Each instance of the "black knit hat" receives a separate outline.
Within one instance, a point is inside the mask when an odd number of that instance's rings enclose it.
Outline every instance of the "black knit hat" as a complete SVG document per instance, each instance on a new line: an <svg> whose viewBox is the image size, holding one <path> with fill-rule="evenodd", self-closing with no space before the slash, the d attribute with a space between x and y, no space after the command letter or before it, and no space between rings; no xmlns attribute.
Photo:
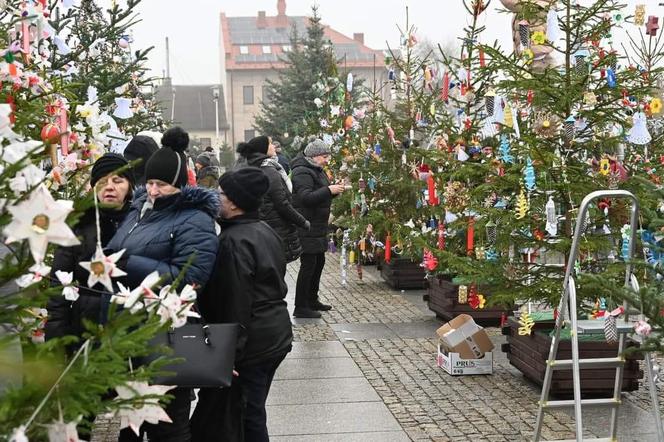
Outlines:
<svg viewBox="0 0 664 442"><path fill-rule="evenodd" d="M184 153L188 146L189 142L189 137L186 131L179 127L174 127L167 130L164 134L161 141L163 147L155 152L149 159L146 164L145 171L145 180L157 179L174 186L180 188L186 185L188 176L187 170L186 159Z"/></svg>
<svg viewBox="0 0 664 442"><path fill-rule="evenodd" d="M267 154L269 146L269 138L266 136L259 136L253 138L247 142L242 142L238 144L237 151L238 153L247 158L251 153L258 153Z"/></svg>
<svg viewBox="0 0 664 442"><path fill-rule="evenodd" d="M196 163L200 163L203 167L207 167L211 165L211 159L209 155L205 153L199 154L195 161Z"/></svg>
<svg viewBox="0 0 664 442"><path fill-rule="evenodd" d="M237 206L246 212L256 211L260 207L264 194L268 191L269 185L269 181L261 169L254 167L247 167L234 171L226 172L219 178L219 184L222 190L231 201Z"/></svg>
<svg viewBox="0 0 664 442"><path fill-rule="evenodd" d="M116 174L127 179L130 183L131 187L134 187L135 181L131 168L129 166L127 161L123 156L116 153L106 153L95 161L91 170L91 184L93 188L99 180L110 174ZM119 169L123 169L120 172Z"/></svg>
<svg viewBox="0 0 664 442"><path fill-rule="evenodd" d="M157 144L151 137L143 135L138 135L133 137L126 147L123 153L125 159L129 161L141 160L132 166L137 181L142 182L145 174L145 167L148 160L154 152L155 152L160 148Z"/></svg>

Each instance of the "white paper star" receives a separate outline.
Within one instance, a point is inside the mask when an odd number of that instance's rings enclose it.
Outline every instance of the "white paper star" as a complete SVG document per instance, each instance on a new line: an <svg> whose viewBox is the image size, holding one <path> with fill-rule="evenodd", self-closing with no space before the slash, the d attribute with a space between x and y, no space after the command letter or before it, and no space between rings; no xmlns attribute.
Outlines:
<svg viewBox="0 0 664 442"><path fill-rule="evenodd" d="M54 273L58 279L63 287L62 294L66 300L74 302L79 298L79 288L72 285L73 279L73 272L66 272L59 270Z"/></svg>
<svg viewBox="0 0 664 442"><path fill-rule="evenodd" d="M24 288L40 281L50 273L50 267L45 265L42 263L36 263L28 269L31 273L29 273L18 278L15 281L18 286Z"/></svg>
<svg viewBox="0 0 664 442"><path fill-rule="evenodd" d="M80 418L73 422L66 423L61 420L52 422L54 423L46 425L48 433L49 442L81 442L78 436L77 429L77 425Z"/></svg>
<svg viewBox="0 0 664 442"><path fill-rule="evenodd" d="M145 305L152 309L152 305L159 301L159 298L152 289L160 280L159 274L156 271L149 274L141 283L138 287L133 290L130 290L119 282L118 284L120 291L111 297L111 302L118 304L130 309L131 313L135 313L141 310ZM143 298L145 302L140 302L141 298Z"/></svg>
<svg viewBox="0 0 664 442"><path fill-rule="evenodd" d="M89 275L87 283L88 287L93 287L95 284L100 283L106 287L108 291L113 292L113 284L111 278L127 275L125 272L116 266L116 262L120 259L125 250L124 249L109 256L105 256L101 248L97 247L95 254L90 261L80 262L79 265L88 271Z"/></svg>
<svg viewBox="0 0 664 442"><path fill-rule="evenodd" d="M19 426L18 428L14 429L11 435L10 434L9 442L30 442L25 434L25 430L26 430L25 426Z"/></svg>
<svg viewBox="0 0 664 442"><path fill-rule="evenodd" d="M67 215L72 211L73 202L68 200L61 200L55 201L46 187L42 184L33 191L28 199L7 208L11 214L13 218L9 225L4 229L7 236L6 243L28 239L31 252L35 262L42 262L49 242L65 246L79 245L79 241L65 222Z"/></svg>
<svg viewBox="0 0 664 442"><path fill-rule="evenodd" d="M141 399L140 402L136 407L124 408L119 409L116 413L116 417L120 417L120 428L130 427L138 436L140 431L140 426L145 422L157 425L159 421L171 423L172 421L168 415L160 405L158 397ZM118 400L130 400L139 398L147 395L162 396L167 392L176 386L150 385L145 382L137 382L129 381L125 385L116 387L116 391L118 395Z"/></svg>

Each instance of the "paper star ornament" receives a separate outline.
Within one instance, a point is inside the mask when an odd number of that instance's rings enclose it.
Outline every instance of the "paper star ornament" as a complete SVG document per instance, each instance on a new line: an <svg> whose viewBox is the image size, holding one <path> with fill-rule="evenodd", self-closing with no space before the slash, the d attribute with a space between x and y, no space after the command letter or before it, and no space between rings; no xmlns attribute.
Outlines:
<svg viewBox="0 0 664 442"><path fill-rule="evenodd" d="M194 305L196 297L196 293L191 285L186 285L179 295L175 292L171 290L171 286L167 285L160 290L159 297L159 305L157 309L157 313L161 319L161 324L165 323L170 319L174 328L178 328L186 324L188 317L200 317L197 312L192 312L191 309ZM152 308L153 304L148 308Z"/></svg>
<svg viewBox="0 0 664 442"><path fill-rule="evenodd" d="M46 425L48 433L49 442L81 442L78 436L77 429L78 419L74 421L66 423L61 420L52 422L54 423Z"/></svg>
<svg viewBox="0 0 664 442"><path fill-rule="evenodd" d="M50 242L64 246L72 246L80 243L65 221L67 216L73 209L73 202L68 200L54 200L47 188L42 184L31 193L28 199L7 208L13 218L9 225L5 228L6 244L26 239L29 243L31 253L36 263L42 262L45 256L48 244Z"/></svg>
<svg viewBox="0 0 664 442"><path fill-rule="evenodd" d="M25 426L19 426L19 427L13 430L9 438L9 442L29 442L29 441L25 433L26 429Z"/></svg>
<svg viewBox="0 0 664 442"><path fill-rule="evenodd" d="M140 400L136 407L124 407L119 409L116 413L116 417L120 417L120 428L130 427L138 436L139 434L141 425L145 422L157 425L159 421L171 423L172 421L168 415L160 405L158 396L162 396L167 392L176 386L172 386L154 385L150 386L147 382L136 382L130 381L124 385L116 387L116 391L118 395L118 400L131 400L141 398L148 395L157 397L146 398Z"/></svg>
<svg viewBox="0 0 664 442"><path fill-rule="evenodd" d="M116 266L116 262L120 259L125 250L124 249L109 256L106 256L101 248L97 247L95 254L90 261L79 262L79 265L88 271L89 275L87 283L88 287L93 287L95 284L100 283L106 287L110 293L114 291L111 278L127 275L125 272Z"/></svg>
<svg viewBox="0 0 664 442"><path fill-rule="evenodd" d="M38 263L31 266L28 270L31 272L16 279L16 284L20 287L24 288L41 281L45 277L47 277L50 272L50 267L45 265L41 263Z"/></svg>
<svg viewBox="0 0 664 442"><path fill-rule="evenodd" d="M159 298L152 289L160 280L159 274L156 271L149 274L141 283L138 287L131 291L120 283L117 283L121 291L111 297L111 302L118 304L130 309L131 313L135 313L139 311L145 306L150 306L159 301ZM142 297L145 302L140 302Z"/></svg>

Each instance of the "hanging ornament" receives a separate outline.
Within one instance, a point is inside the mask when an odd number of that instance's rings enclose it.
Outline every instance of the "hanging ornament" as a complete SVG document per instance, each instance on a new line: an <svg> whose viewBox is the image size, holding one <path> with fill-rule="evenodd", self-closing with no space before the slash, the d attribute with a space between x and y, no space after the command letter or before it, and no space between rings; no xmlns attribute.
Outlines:
<svg viewBox="0 0 664 442"><path fill-rule="evenodd" d="M78 438L77 426L79 422L79 419L68 423L65 423L60 416L60 419L51 423L46 425L48 434L49 442L83 442Z"/></svg>
<svg viewBox="0 0 664 442"><path fill-rule="evenodd" d="M437 246L438 250L444 250L445 248L445 226L444 222L441 221L438 226Z"/></svg>
<svg viewBox="0 0 664 442"><path fill-rule="evenodd" d="M488 244L491 245L495 244L497 237L497 225L493 220L489 220L485 225L486 239Z"/></svg>
<svg viewBox="0 0 664 442"><path fill-rule="evenodd" d="M349 92L352 92L353 88L353 77L352 73L349 72L347 76L346 86L346 90Z"/></svg>
<svg viewBox="0 0 664 442"><path fill-rule="evenodd" d="M500 149L500 155L501 159L504 163L509 164L513 163L513 158L510 152L510 146L509 141L507 135L503 134L501 137L501 141L499 151Z"/></svg>
<svg viewBox="0 0 664 442"><path fill-rule="evenodd" d="M621 236L622 242L621 251L621 255L624 260L629 260L631 256L631 248L630 244L631 236L631 229L630 225L626 224L621 228Z"/></svg>
<svg viewBox="0 0 664 442"><path fill-rule="evenodd" d="M382 148L380 144L378 143L377 142L374 146L374 154L379 157L381 156L382 152Z"/></svg>
<svg viewBox="0 0 664 442"><path fill-rule="evenodd" d="M476 246L475 249L475 258L478 260L485 260L486 258L485 248L482 246Z"/></svg>
<svg viewBox="0 0 664 442"><path fill-rule="evenodd" d="M479 63L480 67L485 67L486 65L485 55L484 50L482 46L480 46L479 49Z"/></svg>
<svg viewBox="0 0 664 442"><path fill-rule="evenodd" d="M588 57L590 56L590 52L586 48L582 48L575 52L574 56L575 60L575 70L578 76L582 76L587 75L589 70L589 65L587 62Z"/></svg>
<svg viewBox="0 0 664 442"><path fill-rule="evenodd" d="M489 89L485 95L485 107L487 114L487 115L492 116L494 112L495 101L496 95L494 90L493 89Z"/></svg>
<svg viewBox="0 0 664 442"><path fill-rule="evenodd" d="M12 216L12 221L3 229L6 236L6 244L25 239L28 240L31 252L35 262L42 262L49 242L65 246L72 246L80 243L65 221L68 215L73 209L73 202L66 200L54 200L51 194L45 185L41 184L29 195L28 199L22 201L15 205L6 207Z"/></svg>
<svg viewBox="0 0 664 442"><path fill-rule="evenodd" d="M550 138L554 137L558 133L559 127L559 120L557 116L553 115L546 112L537 112L534 117L535 122L534 123L533 131L540 136L546 138Z"/></svg>
<svg viewBox="0 0 664 442"><path fill-rule="evenodd" d="M468 218L467 229L466 247L467 255L472 255L474 248L474 230L475 218L471 216Z"/></svg>
<svg viewBox="0 0 664 442"><path fill-rule="evenodd" d="M438 200L436 189L436 185L435 180L433 174L429 173L427 178L428 196L428 205L433 206L438 205L439 201Z"/></svg>
<svg viewBox="0 0 664 442"><path fill-rule="evenodd" d="M611 88L615 88L617 84L617 81L615 72L613 68L608 68L606 71L606 77L607 85Z"/></svg>
<svg viewBox="0 0 664 442"><path fill-rule="evenodd" d="M627 134L627 141L633 144L642 145L648 144L652 139L647 127L646 116L644 112L635 112L633 116L633 125L630 129Z"/></svg>
<svg viewBox="0 0 664 442"><path fill-rule="evenodd" d="M462 183L458 181L454 181L447 184L445 190L444 194L445 208L451 212L456 213L463 212L467 207L470 201L470 196L468 188Z"/></svg>
<svg viewBox="0 0 664 442"><path fill-rule="evenodd" d="M446 71L443 76L441 89L440 98L446 103L448 102L449 98L450 81L449 77L449 73Z"/></svg>
<svg viewBox="0 0 664 442"><path fill-rule="evenodd" d="M575 134L575 127L576 119L571 115L563 122L564 139L567 145L571 144L574 138Z"/></svg>
<svg viewBox="0 0 664 442"><path fill-rule="evenodd" d="M522 47L525 48L530 46L530 23L526 20L522 20L518 22L518 26L520 42Z"/></svg>
<svg viewBox="0 0 664 442"><path fill-rule="evenodd" d="M638 26L643 26L645 23L645 5L643 4L636 4L635 7L634 19L634 24Z"/></svg>
<svg viewBox="0 0 664 442"><path fill-rule="evenodd" d="M649 16L648 15L648 20L646 24L646 35L648 35L652 37L655 37L657 33L658 27L659 29L658 20L659 18L656 16L651 16L653 15Z"/></svg>
<svg viewBox="0 0 664 442"><path fill-rule="evenodd" d="M423 256L423 261L422 265L427 271L431 272L435 270L438 264L438 262L437 258L433 255L431 251L427 249L424 249Z"/></svg>
<svg viewBox="0 0 664 442"><path fill-rule="evenodd" d="M605 312L605 319L604 328L605 338L608 343L614 343L618 341L617 318L620 314L621 315L624 311L623 307L619 307L610 312Z"/></svg>
<svg viewBox="0 0 664 442"><path fill-rule="evenodd" d="M60 138L61 132L58 126L52 123L47 123L49 124L44 125L41 131L41 138L43 142L47 144L51 144L58 143Z"/></svg>
<svg viewBox="0 0 664 442"><path fill-rule="evenodd" d="M385 241L385 249L384 258L385 262L390 263L391 259L391 236L392 235L388 234Z"/></svg>
<svg viewBox="0 0 664 442"><path fill-rule="evenodd" d="M546 27L546 31L547 39L551 42L555 42L558 38L560 30L558 14L556 8L555 3L548 12L547 15Z"/></svg>
<svg viewBox="0 0 664 442"><path fill-rule="evenodd" d="M599 170L600 174L605 176L609 174L610 172L610 162L608 158L604 157L600 160L599 166Z"/></svg>
<svg viewBox="0 0 664 442"><path fill-rule="evenodd" d="M473 285L471 288L471 292L468 297L468 304L471 308L476 309L481 309L485 308L486 300L485 296L477 292Z"/></svg>
<svg viewBox="0 0 664 442"><path fill-rule="evenodd" d="M130 107L132 100L129 98L117 97L115 98L116 108L114 112L113 111L113 116L122 119L128 119L133 116L133 112Z"/></svg>
<svg viewBox="0 0 664 442"><path fill-rule="evenodd" d="M125 250L121 250L106 257L100 245L98 246L94 255L90 261L79 262L79 265L89 272L87 283L88 287L92 287L99 282L111 292L114 290L111 278L116 278L120 276L125 276L126 274L123 270L116 266L117 261L121 258Z"/></svg>
<svg viewBox="0 0 664 442"><path fill-rule="evenodd" d="M648 324L647 319L645 320L640 320L635 323L634 328L636 334L640 336L648 336L652 333L652 328L650 324Z"/></svg>
<svg viewBox="0 0 664 442"><path fill-rule="evenodd" d="M459 285L458 289L458 293L457 302L460 304L466 304L468 301L468 290L467 286L463 285Z"/></svg>
<svg viewBox="0 0 664 442"><path fill-rule="evenodd" d="M557 236L557 229L558 221L557 217L555 204L553 196L550 195L545 207L546 217L546 225L545 230L552 236Z"/></svg>
<svg viewBox="0 0 664 442"><path fill-rule="evenodd" d="M524 311L519 314L519 323L518 334L522 336L530 336L532 332L532 328L534 327L535 323L534 319L526 312Z"/></svg>
<svg viewBox="0 0 664 442"><path fill-rule="evenodd" d="M589 106L595 106L597 103L597 98L594 92L590 91L586 91L585 93L584 91L584 97L583 99L585 104Z"/></svg>
<svg viewBox="0 0 664 442"><path fill-rule="evenodd" d="M515 217L519 220L525 218L526 215L529 209L528 201L525 194L522 188L518 197L517 196L516 209L516 213Z"/></svg>
<svg viewBox="0 0 664 442"><path fill-rule="evenodd" d="M526 188L529 192L533 191L536 186L536 177L534 168L531 157L527 157L526 164L524 171L524 180Z"/></svg>
<svg viewBox="0 0 664 442"><path fill-rule="evenodd" d="M116 411L115 416L120 418L120 429L128 427L137 435L140 435L140 427L145 422L153 424L157 424L161 421L170 423L172 421L159 403L159 398L176 386L150 385L146 382L141 382L129 381L124 385L115 387L118 396L116 400L128 401L139 397L150 396L150 398L143 398L137 403L136 408L125 404Z"/></svg>

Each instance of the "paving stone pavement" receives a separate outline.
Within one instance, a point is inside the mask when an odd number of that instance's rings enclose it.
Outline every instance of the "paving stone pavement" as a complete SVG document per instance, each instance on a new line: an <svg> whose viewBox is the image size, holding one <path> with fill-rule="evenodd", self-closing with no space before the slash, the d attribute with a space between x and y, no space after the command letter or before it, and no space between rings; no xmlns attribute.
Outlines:
<svg viewBox="0 0 664 442"><path fill-rule="evenodd" d="M497 347L493 376L452 377L435 366L436 343L433 332L441 323L422 301L423 291L395 291L385 284L374 267L365 267L361 281L353 268L349 269L347 284L341 285L339 255L328 254L320 291L321 301L335 306L331 312L324 312L321 319L293 319L295 349L277 373L274 388L269 399L268 416L272 438L276 441L381 441L410 439L416 441L531 441L540 389L521 375L498 349L505 339L497 328L486 329ZM620 423L624 427L621 441L655 441L651 420L648 428L650 405L647 389L625 394ZM545 439L573 438L574 421L569 412L560 411L546 414L543 433ZM118 422L100 419L92 441L97 442L115 441ZM322 414L334 429L303 430L299 413ZM606 410L591 412L586 415L592 422L586 428L586 436L604 436ZM287 275L289 309L292 313L298 262L289 264ZM386 427L368 429L356 425L375 414ZM333 344L337 346L331 356L310 349ZM364 399L343 402L345 393L364 395ZM386 408L398 424L395 428L379 407ZM660 401L664 403L664 384L660 379ZM334 427L334 418L344 423ZM300 389L300 396L292 393ZM314 388L310 384L322 384Z"/></svg>

